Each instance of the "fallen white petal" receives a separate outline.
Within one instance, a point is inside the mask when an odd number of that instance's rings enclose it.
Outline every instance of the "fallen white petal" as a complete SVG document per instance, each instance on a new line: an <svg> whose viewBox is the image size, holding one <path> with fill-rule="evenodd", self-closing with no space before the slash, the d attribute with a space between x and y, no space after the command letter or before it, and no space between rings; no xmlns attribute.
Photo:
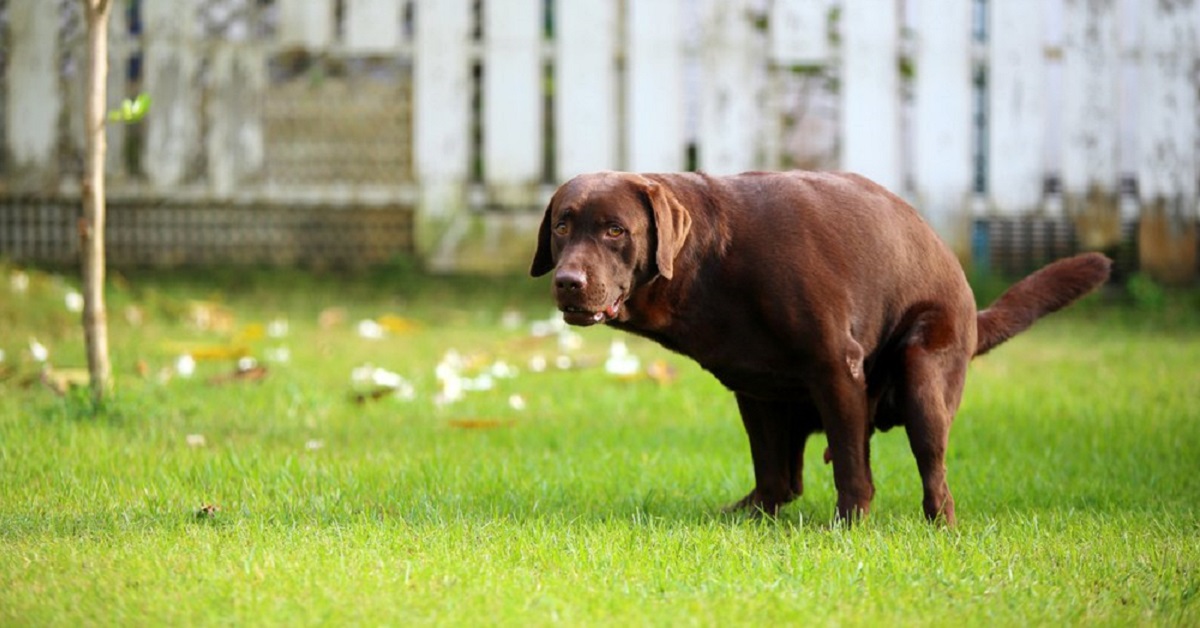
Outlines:
<svg viewBox="0 0 1200 628"><path fill-rule="evenodd" d="M10 287L13 292L18 293L24 293L28 290L29 284L29 277L24 271L15 271L10 276Z"/></svg>
<svg viewBox="0 0 1200 628"><path fill-rule="evenodd" d="M196 360L189 354L183 354L177 358L175 366L176 373L182 377L190 377L194 374L196 366Z"/></svg>
<svg viewBox="0 0 1200 628"><path fill-rule="evenodd" d="M65 294L64 300L66 308L71 312L76 313L82 312L84 305L84 298L79 292L71 291Z"/></svg>
<svg viewBox="0 0 1200 628"><path fill-rule="evenodd" d="M547 366L547 361L545 357L541 355L535 355L530 359L529 366L532 371L540 373L546 370Z"/></svg>
<svg viewBox="0 0 1200 628"><path fill-rule="evenodd" d="M268 324L267 329L267 334L273 338L281 338L287 335L289 330L289 325L287 319L275 319Z"/></svg>
<svg viewBox="0 0 1200 628"><path fill-rule="evenodd" d="M358 323L357 330L360 337L374 340L381 339L384 335L384 329L380 324L373 320L369 319L364 319Z"/></svg>
<svg viewBox="0 0 1200 628"><path fill-rule="evenodd" d="M31 338L29 344L30 353L35 361L40 362L45 362L48 358L48 349L34 338Z"/></svg>

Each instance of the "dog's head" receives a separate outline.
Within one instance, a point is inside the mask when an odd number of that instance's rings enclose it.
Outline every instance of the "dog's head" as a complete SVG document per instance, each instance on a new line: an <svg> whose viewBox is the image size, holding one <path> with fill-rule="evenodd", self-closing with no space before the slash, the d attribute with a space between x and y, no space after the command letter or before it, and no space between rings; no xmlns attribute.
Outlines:
<svg viewBox="0 0 1200 628"><path fill-rule="evenodd" d="M658 278L669 280L673 277L675 261L687 236L691 223L690 215L666 185L638 174L607 172L577 176L560 187L550 201L540 227L531 273L535 278L554 271L553 289L557 304L568 324L583 325L628 320L629 313L623 306L636 289Z"/></svg>

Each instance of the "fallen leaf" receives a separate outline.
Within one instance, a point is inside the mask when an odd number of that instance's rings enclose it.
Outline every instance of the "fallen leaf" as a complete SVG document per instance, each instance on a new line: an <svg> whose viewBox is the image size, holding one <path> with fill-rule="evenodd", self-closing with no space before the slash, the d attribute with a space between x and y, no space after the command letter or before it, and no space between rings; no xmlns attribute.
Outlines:
<svg viewBox="0 0 1200 628"><path fill-rule="evenodd" d="M260 323L253 323L242 328L233 339L233 344L243 344L253 342L264 338L266 334L266 327Z"/></svg>
<svg viewBox="0 0 1200 628"><path fill-rule="evenodd" d="M326 330L342 325L345 321L347 317L347 313L344 307L330 307L321 311L318 317L318 324L321 329Z"/></svg>
<svg viewBox="0 0 1200 628"><path fill-rule="evenodd" d="M390 314L386 314L377 318L376 322L386 331L397 334L403 334L410 333L419 329L419 324L409 319L399 316Z"/></svg>
<svg viewBox="0 0 1200 628"><path fill-rule="evenodd" d="M89 372L85 369L74 368L62 369L54 369L47 367L41 371L41 381L53 392L59 396L63 396L72 388L88 386L90 381Z"/></svg>
<svg viewBox="0 0 1200 628"><path fill-rule="evenodd" d="M212 504L204 504L195 513L195 517L198 519L209 519L214 518L221 509L219 506Z"/></svg>
<svg viewBox="0 0 1200 628"><path fill-rule="evenodd" d="M255 365L246 369L237 368L231 373L214 376L208 380L208 383L214 385L222 385L237 382L255 382L263 380L268 375L268 370L265 366Z"/></svg>
<svg viewBox="0 0 1200 628"><path fill-rule="evenodd" d="M140 327L144 321L144 313L142 309L135 305L128 305L124 311L124 317L128 324L134 327Z"/></svg>
<svg viewBox="0 0 1200 628"><path fill-rule="evenodd" d="M233 328L234 316L231 310L224 306L210 301L188 301L188 318L193 325L202 330L209 330L221 332L228 332Z"/></svg>
<svg viewBox="0 0 1200 628"><path fill-rule="evenodd" d="M168 350L175 353L190 355L195 361L223 361L234 360L244 357L249 354L249 347L231 344L227 345L198 345L183 343L168 343Z"/></svg>
<svg viewBox="0 0 1200 628"><path fill-rule="evenodd" d="M668 385L674 383L678 376L677 369L665 360L659 360L652 362L646 369L646 375L651 379L661 385Z"/></svg>

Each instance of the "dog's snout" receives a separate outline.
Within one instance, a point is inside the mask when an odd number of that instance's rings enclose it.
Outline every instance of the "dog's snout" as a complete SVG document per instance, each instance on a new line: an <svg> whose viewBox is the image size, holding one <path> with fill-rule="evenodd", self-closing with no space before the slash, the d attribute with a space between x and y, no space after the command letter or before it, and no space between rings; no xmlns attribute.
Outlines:
<svg viewBox="0 0 1200 628"><path fill-rule="evenodd" d="M571 291L575 292L585 290L587 283L587 279L586 274L582 270L569 268L560 268L556 271L555 278L555 285L558 290L563 291Z"/></svg>

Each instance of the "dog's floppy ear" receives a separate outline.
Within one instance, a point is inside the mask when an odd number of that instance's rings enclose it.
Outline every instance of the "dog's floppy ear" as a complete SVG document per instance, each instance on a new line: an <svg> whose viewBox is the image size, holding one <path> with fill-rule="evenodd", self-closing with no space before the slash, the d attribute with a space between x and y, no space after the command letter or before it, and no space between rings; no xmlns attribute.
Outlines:
<svg viewBox="0 0 1200 628"><path fill-rule="evenodd" d="M688 211L666 185L649 179L644 179L641 187L650 205L657 234L657 242L655 258L659 274L665 279L671 279L673 275L674 261L681 250L691 227L691 218Z"/></svg>
<svg viewBox="0 0 1200 628"><path fill-rule="evenodd" d="M538 232L536 249L530 271L531 276L538 277L545 275L555 268L555 264L551 251L550 241L551 229L551 218L553 203L553 198L547 207Z"/></svg>

